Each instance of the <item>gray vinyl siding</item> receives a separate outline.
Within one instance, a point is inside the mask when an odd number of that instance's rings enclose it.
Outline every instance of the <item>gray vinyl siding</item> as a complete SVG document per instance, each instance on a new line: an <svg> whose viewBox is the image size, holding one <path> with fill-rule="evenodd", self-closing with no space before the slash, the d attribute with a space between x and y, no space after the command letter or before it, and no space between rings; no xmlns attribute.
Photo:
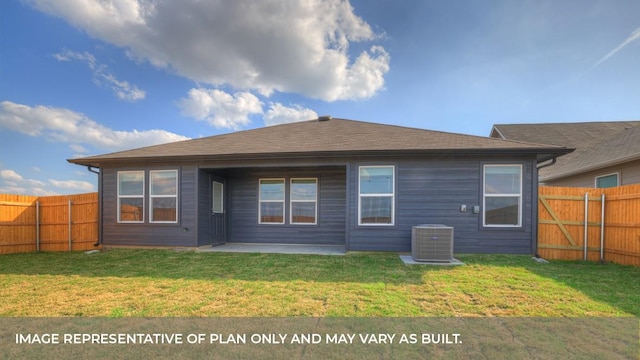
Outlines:
<svg viewBox="0 0 640 360"><path fill-rule="evenodd" d="M533 204L532 206L533 172L535 161L521 158L488 160L455 158L445 159L425 159L366 161L355 161L350 168L349 179L350 193L349 204L350 217L349 230L349 250L373 251L411 251L411 230L413 226L423 224L443 224L454 227L454 252L459 253L505 253L530 254L534 253L532 227ZM523 164L522 226L515 228L491 228L482 226L482 207L479 214L473 214L472 209L475 205L482 206L482 164ZM368 226L358 225L358 167L365 165L396 165L395 222L394 226ZM462 204L467 205L467 212L459 212Z"/></svg>
<svg viewBox="0 0 640 360"><path fill-rule="evenodd" d="M197 246L196 238L197 228L196 224L197 216L195 190L197 182L197 168L193 166L162 164L151 167L133 166L114 168L103 168L103 202L104 206L103 225L103 245L159 246ZM149 170L177 169L179 174L178 203L178 224L158 224L150 223L148 214L149 208ZM117 171L145 170L145 223L117 223Z"/></svg>
<svg viewBox="0 0 640 360"><path fill-rule="evenodd" d="M211 176L209 173L199 170L197 175L198 183L198 191L197 195L198 203L197 240L198 246L208 245L212 243L210 234L211 206Z"/></svg>
<svg viewBox="0 0 640 360"><path fill-rule="evenodd" d="M345 211L346 207L345 182L346 177L345 166L336 167L258 169L243 169L229 171L227 180L229 188L229 242L253 243L312 244L339 245L345 243ZM318 178L317 225L293 225L289 223L289 190L291 178ZM258 190L260 178L285 178L285 224L258 224Z"/></svg>
<svg viewBox="0 0 640 360"><path fill-rule="evenodd" d="M308 159L288 163L281 160L225 163L205 163L164 164L142 167L131 166L103 168L103 244L108 245L167 246L202 246L210 243L211 176L223 176L226 181L225 191L227 224L227 241L249 243L330 244L345 245L348 251L392 251L409 252L412 226L423 224L443 224L454 227L454 252L459 253L504 253L531 254L535 253L536 196L536 162L534 156L516 156L432 155L419 157L399 156ZM145 190L145 224L117 224L117 170L145 170L147 177L146 185L148 190L148 172L157 169L179 169L179 205L178 224L148 224L149 198ZM482 226L482 212L473 215L473 206L483 206L482 172L484 164L519 164L523 166L522 211L521 226L516 228L491 228ZM358 226L358 168L363 165L393 165L395 169L395 221L393 226ZM291 225L289 217L289 190L291 178L318 178L318 223L314 225ZM285 224L258 224L258 186L260 178L285 178ZM467 212L459 212L462 204L467 206Z"/></svg>

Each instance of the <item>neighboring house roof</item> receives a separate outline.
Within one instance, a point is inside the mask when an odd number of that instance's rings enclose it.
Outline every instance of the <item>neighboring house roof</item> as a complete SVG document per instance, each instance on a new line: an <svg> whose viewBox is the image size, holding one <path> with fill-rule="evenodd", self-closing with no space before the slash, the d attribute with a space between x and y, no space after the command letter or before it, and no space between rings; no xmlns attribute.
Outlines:
<svg viewBox="0 0 640 360"><path fill-rule="evenodd" d="M503 139L541 143L575 148L574 152L558 158L555 165L540 170L540 181L547 181L598 169L634 160L640 159L640 121L623 121L619 122L593 122L571 123L519 124L502 124L494 125L490 136Z"/></svg>
<svg viewBox="0 0 640 360"><path fill-rule="evenodd" d="M572 151L563 146L544 145L428 130L350 120L320 118L320 119L273 126L141 148L108 154L67 160L76 164L99 167L103 163L130 161L206 160L251 159L282 157L358 154L388 154L394 152L437 153L518 153L536 154L539 162Z"/></svg>

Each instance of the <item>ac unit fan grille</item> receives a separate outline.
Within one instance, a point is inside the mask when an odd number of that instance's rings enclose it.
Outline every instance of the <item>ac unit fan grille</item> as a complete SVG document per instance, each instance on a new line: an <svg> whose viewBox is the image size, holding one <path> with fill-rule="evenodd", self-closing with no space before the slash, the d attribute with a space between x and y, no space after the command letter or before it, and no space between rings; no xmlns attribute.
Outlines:
<svg viewBox="0 0 640 360"><path fill-rule="evenodd" d="M446 262L453 262L453 228L442 225L421 225L419 226L414 226L412 230L412 256L415 261Z"/></svg>

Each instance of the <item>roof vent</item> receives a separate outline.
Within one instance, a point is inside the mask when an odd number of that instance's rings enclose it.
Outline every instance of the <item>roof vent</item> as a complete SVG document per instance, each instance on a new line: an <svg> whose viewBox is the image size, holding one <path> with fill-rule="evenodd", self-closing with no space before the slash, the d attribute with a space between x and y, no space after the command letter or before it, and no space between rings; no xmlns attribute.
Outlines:
<svg viewBox="0 0 640 360"><path fill-rule="evenodd" d="M318 121L328 121L332 119L332 116L328 115L323 115L325 116L320 116L318 117Z"/></svg>

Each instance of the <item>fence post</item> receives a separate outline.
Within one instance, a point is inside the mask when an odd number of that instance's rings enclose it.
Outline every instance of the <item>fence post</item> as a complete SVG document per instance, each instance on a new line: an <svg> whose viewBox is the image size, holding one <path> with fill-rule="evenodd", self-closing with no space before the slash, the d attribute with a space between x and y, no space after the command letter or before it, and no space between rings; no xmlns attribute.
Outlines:
<svg viewBox="0 0 640 360"><path fill-rule="evenodd" d="M585 201L584 222L584 259L586 262L587 258L588 234L588 208L589 204L588 203L589 199L589 195L587 192L585 195Z"/></svg>
<svg viewBox="0 0 640 360"><path fill-rule="evenodd" d="M40 250L40 204L38 199L36 202L36 251L39 252Z"/></svg>
<svg viewBox="0 0 640 360"><path fill-rule="evenodd" d="M72 208L72 204L71 200L68 200L68 240L69 252L73 251L72 250L72 211L71 213Z"/></svg>
<svg viewBox="0 0 640 360"><path fill-rule="evenodd" d="M601 217L600 238L600 262L604 262L604 237L605 215L605 195L606 194L602 193L601 198Z"/></svg>

